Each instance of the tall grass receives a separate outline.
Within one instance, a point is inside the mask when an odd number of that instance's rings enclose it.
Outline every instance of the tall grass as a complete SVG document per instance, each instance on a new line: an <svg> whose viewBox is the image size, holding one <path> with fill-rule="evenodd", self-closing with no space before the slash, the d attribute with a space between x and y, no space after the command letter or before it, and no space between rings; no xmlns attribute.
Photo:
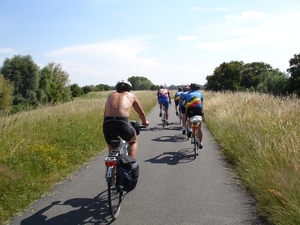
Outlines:
<svg viewBox="0 0 300 225"><path fill-rule="evenodd" d="M72 102L51 107L47 107L31 111L23 112L6 117L0 117L0 147L0 225L14 214L22 210L32 202L40 197L56 183L77 169L88 160L104 150L106 146L102 132L102 126L105 102L107 96L110 92L89 93L89 94ZM138 98L145 111L149 112L156 104L155 92L134 92ZM139 120L138 115L132 110L131 119Z"/></svg>
<svg viewBox="0 0 300 225"><path fill-rule="evenodd" d="M245 187L249 189L256 199L258 203L258 212L269 220L273 224L300 224L300 128L298 121L300 114L300 100L297 98L279 98L264 94L251 93L221 93L205 92L204 108L206 123L213 135L218 141L222 145L224 153L227 157L236 167L237 174L239 174Z"/></svg>

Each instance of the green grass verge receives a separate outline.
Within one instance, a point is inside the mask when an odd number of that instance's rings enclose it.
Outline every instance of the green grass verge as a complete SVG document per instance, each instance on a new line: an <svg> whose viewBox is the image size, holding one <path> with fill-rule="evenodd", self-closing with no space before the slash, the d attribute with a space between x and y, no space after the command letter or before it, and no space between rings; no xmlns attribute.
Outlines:
<svg viewBox="0 0 300 225"><path fill-rule="evenodd" d="M102 126L105 102L107 95L111 92L98 92L96 93L91 93L68 103L20 113L6 117L0 117L0 147L0 224L2 224L16 213L21 211L34 201L42 196L57 183L76 170L89 160L104 150L106 146L102 132ZM155 92L145 92L134 92L138 98L146 113L148 113L157 104L155 94ZM130 118L139 121L138 115L133 110Z"/></svg>

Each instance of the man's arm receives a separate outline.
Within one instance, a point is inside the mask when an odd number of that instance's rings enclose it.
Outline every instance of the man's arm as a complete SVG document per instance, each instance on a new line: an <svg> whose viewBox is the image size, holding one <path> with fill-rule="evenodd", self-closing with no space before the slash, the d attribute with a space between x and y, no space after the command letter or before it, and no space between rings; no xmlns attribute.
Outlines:
<svg viewBox="0 0 300 225"><path fill-rule="evenodd" d="M149 123L146 118L146 115L139 102L135 97L135 100L133 104L133 107L134 109L138 114L141 120L143 125L148 125Z"/></svg>

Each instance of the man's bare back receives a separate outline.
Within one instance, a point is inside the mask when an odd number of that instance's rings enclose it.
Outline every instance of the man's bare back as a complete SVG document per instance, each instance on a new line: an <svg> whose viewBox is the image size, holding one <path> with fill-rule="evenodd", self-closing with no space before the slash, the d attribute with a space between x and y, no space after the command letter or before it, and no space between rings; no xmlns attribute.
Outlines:
<svg viewBox="0 0 300 225"><path fill-rule="evenodd" d="M146 117L136 97L133 93L129 92L121 92L123 93L114 92L108 96L105 109L105 113L104 116L107 117L124 117L129 118L130 116L131 108L133 107L137 112L141 118L143 124L146 124Z"/></svg>

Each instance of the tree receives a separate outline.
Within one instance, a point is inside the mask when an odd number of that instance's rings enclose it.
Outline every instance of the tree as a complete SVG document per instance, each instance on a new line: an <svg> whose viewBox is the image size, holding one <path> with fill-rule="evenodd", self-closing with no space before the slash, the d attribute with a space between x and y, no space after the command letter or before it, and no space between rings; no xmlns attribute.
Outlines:
<svg viewBox="0 0 300 225"><path fill-rule="evenodd" d="M50 99L51 88L52 80L52 73L50 69L51 68L45 67L40 71L39 94L39 98L40 102L44 103L48 103Z"/></svg>
<svg viewBox="0 0 300 225"><path fill-rule="evenodd" d="M288 80L287 89L288 92L291 93L296 93L299 97L300 95L300 52L299 54L295 54L294 57L289 60L290 67L286 71L290 73L290 76Z"/></svg>
<svg viewBox="0 0 300 225"><path fill-rule="evenodd" d="M81 88L84 94L86 94L92 91L94 91L92 90L96 88L91 85L87 85L85 86L84 86Z"/></svg>
<svg viewBox="0 0 300 225"><path fill-rule="evenodd" d="M7 112L11 108L13 97L13 92L14 88L12 83L8 80L4 79L4 75L2 74L0 74L0 110L3 110Z"/></svg>
<svg viewBox="0 0 300 225"><path fill-rule="evenodd" d="M135 90L150 90L152 85L153 85L152 82L145 77L135 76L133 76L127 79L129 80L132 85L132 89Z"/></svg>
<svg viewBox="0 0 300 225"><path fill-rule="evenodd" d="M57 64L53 62L50 62L49 64L42 69L41 78L42 83L40 87L47 93L48 97L48 101L52 103L62 102L66 102L71 100L72 99L72 95L69 85L68 87L69 81L69 74L65 71L62 68L61 64Z"/></svg>
<svg viewBox="0 0 300 225"><path fill-rule="evenodd" d="M70 89L72 93L73 98L74 97L78 97L83 95L83 91L79 86L78 84L72 84L71 86L70 84Z"/></svg>
<svg viewBox="0 0 300 225"><path fill-rule="evenodd" d="M258 84L256 90L260 92L267 93L271 93L278 96L281 95L285 95L286 88L287 82L287 75L277 69L273 69L268 71L267 71L262 74L263 79L261 83Z"/></svg>
<svg viewBox="0 0 300 225"><path fill-rule="evenodd" d="M35 92L38 90L39 80L39 68L32 60L31 56L27 55L28 56L15 55L12 59L6 58L4 61L2 69L1 67L1 72L4 76L4 78L9 80L13 83L14 87L14 98L13 103L14 105L19 104L27 104L31 105L37 103L36 94Z"/></svg>
<svg viewBox="0 0 300 225"><path fill-rule="evenodd" d="M241 74L244 63L240 61L232 61L228 63L221 63L219 67L215 68L214 73L213 75L207 76L206 90L220 91L223 90L231 90L233 91L238 90L242 87L240 87L240 83L242 79L242 75Z"/></svg>
<svg viewBox="0 0 300 225"><path fill-rule="evenodd" d="M255 89L259 83L261 83L263 80L264 79L263 74L268 71L272 70L272 69L271 65L261 62L251 62L253 63L248 63L243 66L242 74L242 78L240 86L244 88L244 89L253 88Z"/></svg>

